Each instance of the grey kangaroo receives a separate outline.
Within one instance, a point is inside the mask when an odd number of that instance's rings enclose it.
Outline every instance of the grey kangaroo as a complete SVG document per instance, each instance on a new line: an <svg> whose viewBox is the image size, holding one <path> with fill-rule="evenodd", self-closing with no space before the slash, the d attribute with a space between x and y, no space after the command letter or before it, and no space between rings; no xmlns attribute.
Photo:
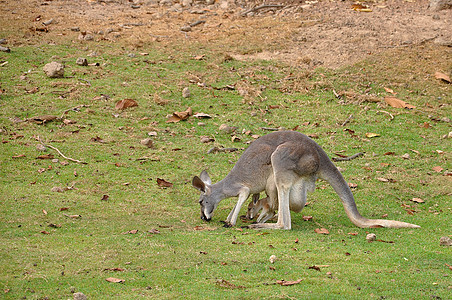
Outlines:
<svg viewBox="0 0 452 300"><path fill-rule="evenodd" d="M278 203L278 219L276 223L260 223L249 225L253 228L291 229L291 219L290 210L297 212L301 211L306 202L307 193L314 190L317 178L327 181L339 196L342 202L348 217L356 226L364 228L368 227L417 228L421 226L398 221L378 219L368 219L360 215L357 209L352 192L341 174L321 147L315 142L304 134L293 131L281 131L268 134L259 138L248 147L226 177L213 185L207 172L203 171L199 177L195 176L192 181L192 186L201 191L200 202L201 208L201 220L210 221L217 206L221 200L231 197L238 197L238 201L226 219L226 224L233 227L236 223L240 209L251 193L254 197L262 191L266 191L272 202Z"/></svg>

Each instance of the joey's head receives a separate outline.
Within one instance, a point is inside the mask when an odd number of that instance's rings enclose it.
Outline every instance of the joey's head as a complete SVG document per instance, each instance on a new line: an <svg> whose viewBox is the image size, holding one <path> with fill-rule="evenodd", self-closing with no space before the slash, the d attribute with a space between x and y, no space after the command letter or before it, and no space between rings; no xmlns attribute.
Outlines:
<svg viewBox="0 0 452 300"><path fill-rule="evenodd" d="M211 187L211 180L209 176L204 169L199 177L195 176L192 181L192 184L194 188L198 189L201 193L199 201L201 208L201 219L205 221L210 221L213 215L213 213L217 206L219 199L216 199Z"/></svg>

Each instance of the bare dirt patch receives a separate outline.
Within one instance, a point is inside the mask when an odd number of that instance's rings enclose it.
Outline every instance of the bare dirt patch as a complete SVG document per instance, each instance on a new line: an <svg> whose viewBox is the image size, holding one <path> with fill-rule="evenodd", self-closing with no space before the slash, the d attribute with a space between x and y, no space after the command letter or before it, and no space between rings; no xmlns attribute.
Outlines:
<svg viewBox="0 0 452 300"><path fill-rule="evenodd" d="M321 66L335 68L354 63L374 54L393 48L406 47L429 43L444 47L445 58L450 60L450 47L452 43L452 10L431 11L427 0L385 1L370 1L362 4L367 8L360 11L353 8L353 1L283 1L267 2L276 6L251 11L249 9L263 4L250 1L219 0L215 1L169 0L155 1L141 0L24 0L20 1L3 0L0 7L2 18L0 25L2 32L0 38L6 38L11 47L18 46L24 43L53 43L64 37L87 42L101 40L124 43L129 48L139 48L154 42L163 46L178 43L190 45L199 44L225 52L237 59L275 59L306 67Z"/></svg>

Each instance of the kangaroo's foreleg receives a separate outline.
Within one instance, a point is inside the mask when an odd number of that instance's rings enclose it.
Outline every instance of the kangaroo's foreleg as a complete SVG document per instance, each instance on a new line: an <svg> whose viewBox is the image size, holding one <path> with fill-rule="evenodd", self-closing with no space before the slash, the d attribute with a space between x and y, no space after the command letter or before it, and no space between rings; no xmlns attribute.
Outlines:
<svg viewBox="0 0 452 300"><path fill-rule="evenodd" d="M226 220L227 225L233 226L236 224L240 210L242 206L245 202L249 196L250 192L248 188L242 188L240 192L239 191L238 199L237 203L228 216Z"/></svg>

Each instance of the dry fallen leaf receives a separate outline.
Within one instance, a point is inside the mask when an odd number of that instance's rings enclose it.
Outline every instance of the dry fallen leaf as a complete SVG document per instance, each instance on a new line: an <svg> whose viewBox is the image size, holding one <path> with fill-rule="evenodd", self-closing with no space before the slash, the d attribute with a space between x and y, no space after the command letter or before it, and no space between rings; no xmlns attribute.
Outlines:
<svg viewBox="0 0 452 300"><path fill-rule="evenodd" d="M170 116L166 122L169 123L176 123L180 121L186 120L191 116L193 115L192 109L190 107L186 110L182 112L175 112Z"/></svg>
<svg viewBox="0 0 452 300"><path fill-rule="evenodd" d="M127 108L132 107L138 106L138 104L135 100L131 99L124 99L117 102L115 108L117 110L123 110Z"/></svg>
<svg viewBox="0 0 452 300"><path fill-rule="evenodd" d="M123 234L134 234L138 233L138 230L134 229L136 230L132 230L125 232L121 233Z"/></svg>
<svg viewBox="0 0 452 300"><path fill-rule="evenodd" d="M313 217L311 216L303 216L303 220L305 221L309 221L313 219Z"/></svg>
<svg viewBox="0 0 452 300"><path fill-rule="evenodd" d="M50 154L44 154L46 155L41 155L36 158L38 159L54 159L54 155Z"/></svg>
<svg viewBox="0 0 452 300"><path fill-rule="evenodd" d="M395 91L389 88L384 87L385 91L391 94L395 95L398 93L395 92L393 92Z"/></svg>
<svg viewBox="0 0 452 300"><path fill-rule="evenodd" d="M373 133L367 133L364 135L368 138L379 137L380 135L381 134Z"/></svg>
<svg viewBox="0 0 452 300"><path fill-rule="evenodd" d="M303 280L301 279L295 281L291 281L279 280L275 282L279 284L282 286L289 286L293 285L298 284Z"/></svg>
<svg viewBox="0 0 452 300"><path fill-rule="evenodd" d="M387 104L393 107L398 108L402 108L413 109L417 107L412 105L411 105L401 100L394 97L385 97L384 99Z"/></svg>
<svg viewBox="0 0 452 300"><path fill-rule="evenodd" d="M323 228L319 228L315 229L315 232L319 234L323 234L328 235L329 233L329 231L327 229Z"/></svg>
<svg viewBox="0 0 452 300"><path fill-rule="evenodd" d="M59 118L57 116L49 115L44 115L42 116L33 117L28 119L27 120L27 121L34 122L40 124L42 124L55 120Z"/></svg>
<svg viewBox="0 0 452 300"><path fill-rule="evenodd" d="M74 215L62 214L65 216L69 218L78 219L76 218L80 218L83 216L79 215Z"/></svg>
<svg viewBox="0 0 452 300"><path fill-rule="evenodd" d="M121 283L125 282L125 280L111 277L107 278L106 277L106 281L113 283Z"/></svg>
<svg viewBox="0 0 452 300"><path fill-rule="evenodd" d="M192 116L199 119L205 119L212 118L209 114L201 113L197 113Z"/></svg>
<svg viewBox="0 0 452 300"><path fill-rule="evenodd" d="M418 203L424 203L425 201L419 198L412 198L411 201Z"/></svg>
<svg viewBox="0 0 452 300"><path fill-rule="evenodd" d="M159 187L168 188L173 187L173 184L172 183L160 178L157 178L157 183Z"/></svg>
<svg viewBox="0 0 452 300"><path fill-rule="evenodd" d="M439 166L436 166L432 168L433 171L438 172L438 173L443 171L443 168Z"/></svg>
<svg viewBox="0 0 452 300"><path fill-rule="evenodd" d="M160 231L156 229L152 229L148 231L150 234L160 234Z"/></svg>
<svg viewBox="0 0 452 300"><path fill-rule="evenodd" d="M244 286L239 286L231 283L225 280L222 279L217 281L217 285L221 286L220 287L232 289L245 288Z"/></svg>
<svg viewBox="0 0 452 300"><path fill-rule="evenodd" d="M356 188L359 186L355 183L353 183L349 182L348 185L350 188Z"/></svg>
<svg viewBox="0 0 452 300"><path fill-rule="evenodd" d="M435 78L438 79L439 79L445 82L450 84L451 82L451 80L449 76L441 72L435 72Z"/></svg>

